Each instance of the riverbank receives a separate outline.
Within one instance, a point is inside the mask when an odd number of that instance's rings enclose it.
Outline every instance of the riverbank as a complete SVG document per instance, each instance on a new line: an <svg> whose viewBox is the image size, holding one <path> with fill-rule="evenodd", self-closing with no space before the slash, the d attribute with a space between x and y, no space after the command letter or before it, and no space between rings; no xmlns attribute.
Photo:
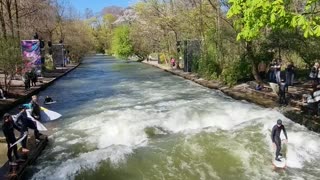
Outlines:
<svg viewBox="0 0 320 180"><path fill-rule="evenodd" d="M8 99L0 99L0 112L1 118L4 113L9 111L20 104L25 103L29 99L30 99L32 95L38 94L39 92L44 90L51 85L57 80L68 74L70 72L77 68L81 64L71 64L64 67L58 68L53 71L44 73L38 80L37 86L33 87L28 91L25 92L23 82L20 80L14 80L12 86ZM36 146L32 144L27 145L29 146L31 151L30 156L27 161L23 164L22 169L19 170L17 176L22 177L25 169L28 165L32 164L41 153L41 152L45 147L47 143L47 138L45 138L45 141L41 141L41 143ZM2 164L1 170L0 177L3 177L8 170L7 155L6 157L7 147L4 138L0 136L0 164Z"/></svg>
<svg viewBox="0 0 320 180"><path fill-rule="evenodd" d="M290 88L289 93L290 97L298 97L289 101L289 106L285 107L279 107L278 100L278 96L270 90L270 87L266 87L267 91L257 91L250 87L250 83L244 83L231 87L229 87L218 81L208 80L204 79L200 77L194 73L187 72L183 72L183 70L177 69L173 69L169 66L158 64L157 61L141 61L144 63L161 69L172 74L192 81L203 86L213 89L219 90L225 94L235 99L240 100L245 100L252 103L268 108L276 108L280 111L287 117L293 121L302 125L306 126L308 129L318 133L320 133L320 122L319 117L308 115L303 113L302 109L303 103L295 99L299 99L305 91L299 90L295 88Z"/></svg>
<svg viewBox="0 0 320 180"><path fill-rule="evenodd" d="M40 77L38 80L37 86L33 87L31 87L31 89L27 91L24 90L24 86L22 80L15 80L12 82L12 86L9 94L9 98L0 100L0 115L2 118L2 115L11 109L20 104L25 102L26 101L32 97L30 96L37 94L45 89L57 80L64 76L79 66L81 64L71 64L64 67L60 67L53 71L43 73L43 77Z"/></svg>

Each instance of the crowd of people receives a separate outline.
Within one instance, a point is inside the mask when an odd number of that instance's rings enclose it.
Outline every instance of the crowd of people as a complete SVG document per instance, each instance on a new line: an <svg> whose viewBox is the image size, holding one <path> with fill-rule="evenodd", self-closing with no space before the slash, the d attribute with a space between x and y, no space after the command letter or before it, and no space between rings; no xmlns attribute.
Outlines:
<svg viewBox="0 0 320 180"><path fill-rule="evenodd" d="M262 79L267 81L271 83L275 83L278 84L278 89L279 105L288 105L287 98L287 94L289 87L294 85L295 71L295 67L293 63L289 62L286 67L284 73L281 70L283 65L281 59L274 59L268 66L263 62L258 65L259 73ZM312 91L308 94L304 94L302 101L307 104L306 109L304 107L303 110L311 111L311 114L316 115L320 115L320 66L318 62L316 62L310 71L309 76L310 81L311 79ZM256 86L256 90L260 91L264 88L262 83L260 83Z"/></svg>
<svg viewBox="0 0 320 180"><path fill-rule="evenodd" d="M279 90L278 88L279 104L282 105L287 105L287 101L286 94L288 90L289 86L294 86L295 68L293 62L289 62L286 67L285 70L285 74L283 74L281 70L282 70L283 64L281 59L274 59L267 67L266 63L262 62L258 65L258 70L261 78L269 82L278 84ZM263 85L261 83L256 86L256 90L261 90L263 89Z"/></svg>
<svg viewBox="0 0 320 180"><path fill-rule="evenodd" d="M7 156L9 161L9 165L14 166L19 165L17 164L26 160L19 156L17 147L19 143L21 143L22 149L22 154L28 154L29 150L27 146L28 132L30 129L34 131L34 136L37 142L41 140L42 135L39 131L37 127L37 121L40 121L41 117L40 108L38 101L37 96L33 95L30 104L29 102L30 107L23 105L19 106L19 113L15 115L12 115L8 113L4 114L3 119L2 130L6 139L8 151L7 149ZM17 140L14 130L17 130L20 134L20 136ZM14 158L12 157L12 153L14 154Z"/></svg>
<svg viewBox="0 0 320 180"><path fill-rule="evenodd" d="M320 75L320 69L319 64L317 61L311 69L309 74L309 78L311 81L312 87L312 91L308 94L303 95L303 102L306 103L307 103L306 110L306 111L310 112L312 112L308 114L316 115L320 115Z"/></svg>

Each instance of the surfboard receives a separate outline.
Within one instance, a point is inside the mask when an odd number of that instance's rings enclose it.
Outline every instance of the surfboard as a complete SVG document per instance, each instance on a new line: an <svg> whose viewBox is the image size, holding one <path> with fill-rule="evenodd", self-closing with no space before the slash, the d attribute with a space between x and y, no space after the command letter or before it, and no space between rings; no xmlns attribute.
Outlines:
<svg viewBox="0 0 320 180"><path fill-rule="evenodd" d="M307 99L307 103L313 103L317 101L311 97L313 96L309 95L308 95Z"/></svg>
<svg viewBox="0 0 320 180"><path fill-rule="evenodd" d="M270 86L275 94L278 94L279 89L279 85L275 83L270 83L269 82Z"/></svg>
<svg viewBox="0 0 320 180"><path fill-rule="evenodd" d="M26 110L27 114L27 116L35 122L36 122L37 129L40 131L47 131L47 129L42 123L35 119L31 116L31 110Z"/></svg>
<svg viewBox="0 0 320 180"><path fill-rule="evenodd" d="M39 108L41 109L40 114L42 122L43 121L52 121L57 119L61 117L62 115L56 112L50 110L43 107Z"/></svg>
<svg viewBox="0 0 320 180"><path fill-rule="evenodd" d="M278 158L282 161L276 161L275 158L275 154L276 148L274 148L272 163L273 164L275 168L285 169L287 165L287 161L286 157L287 153L287 145L288 144L284 143L283 144L284 140L282 140L282 145L281 152L284 155Z"/></svg>
<svg viewBox="0 0 320 180"><path fill-rule="evenodd" d="M25 111L27 112L27 116L32 120L35 122L36 122L37 129L40 131L47 131L47 128L40 122L33 118L30 114L30 110ZM15 123L16 123L17 119L17 115L12 115L12 117Z"/></svg>
<svg viewBox="0 0 320 180"><path fill-rule="evenodd" d="M41 121L52 121L57 119L61 117L62 115L54 111L52 111L48 109L41 106L40 107L40 111ZM31 104L27 103L29 104L24 104L22 105L28 108L26 109L31 109Z"/></svg>
<svg viewBox="0 0 320 180"><path fill-rule="evenodd" d="M28 134L26 131L23 136L14 143L15 144L10 145L10 149L11 148L17 144L21 142L22 142L22 140L26 138Z"/></svg>
<svg viewBox="0 0 320 180"><path fill-rule="evenodd" d="M53 102L46 102L43 104L48 105L56 103L56 101L51 101Z"/></svg>
<svg viewBox="0 0 320 180"><path fill-rule="evenodd" d="M273 157L273 165L277 168L284 168L282 169L286 168L286 163L287 165L286 158L284 157L280 157L282 158L278 158L282 161L280 162L281 161L276 161Z"/></svg>

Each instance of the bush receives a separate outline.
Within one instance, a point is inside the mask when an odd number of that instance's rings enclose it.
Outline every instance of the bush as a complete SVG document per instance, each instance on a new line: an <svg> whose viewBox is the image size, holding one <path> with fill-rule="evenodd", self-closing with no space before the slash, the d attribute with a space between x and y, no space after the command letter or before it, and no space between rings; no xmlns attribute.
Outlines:
<svg viewBox="0 0 320 180"><path fill-rule="evenodd" d="M252 78L252 72L251 74L252 67L250 63L245 57L240 58L242 59L237 59L226 65L222 72L221 76L221 80L230 86L234 85L241 80Z"/></svg>

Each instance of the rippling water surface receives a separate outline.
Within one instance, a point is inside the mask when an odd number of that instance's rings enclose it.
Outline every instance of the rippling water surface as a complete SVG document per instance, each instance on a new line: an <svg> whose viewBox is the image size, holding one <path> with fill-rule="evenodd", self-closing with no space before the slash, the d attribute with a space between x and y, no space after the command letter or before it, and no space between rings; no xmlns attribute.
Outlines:
<svg viewBox="0 0 320 180"><path fill-rule="evenodd" d="M278 179L320 179L320 146L319 135L312 132L303 127L292 122L275 110L262 108L246 102L234 100L217 91L207 89L194 83L139 63L125 63L106 56L95 56L87 58L81 66L46 90L39 96L51 95L59 102L52 105L48 108L63 114L63 118L45 125L53 129L50 136L50 143L38 161L36 165L28 170L28 178L33 179L73 179L148 180L165 179L180 180L215 179L219 180ZM270 137L270 130L278 118L282 118L287 128L289 139L287 156L288 160L288 169L284 172L277 172L272 170L272 149Z"/></svg>

